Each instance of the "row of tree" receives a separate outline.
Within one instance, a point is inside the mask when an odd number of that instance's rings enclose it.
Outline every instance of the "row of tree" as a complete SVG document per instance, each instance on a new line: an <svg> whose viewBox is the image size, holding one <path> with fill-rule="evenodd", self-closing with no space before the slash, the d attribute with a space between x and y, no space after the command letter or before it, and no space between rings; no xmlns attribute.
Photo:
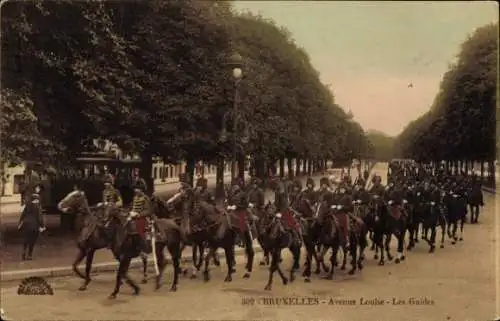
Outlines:
<svg viewBox="0 0 500 321"><path fill-rule="evenodd" d="M497 84L498 62L498 23L487 25L477 29L462 45L456 61L444 75L440 85L440 89L429 111L421 117L410 123L398 137L396 143L397 149L402 156L428 162L433 161L446 161L446 165L467 170L472 161L488 162L490 172L494 171L493 163L496 157L496 113L498 109L496 102L498 88ZM489 177L494 178L494 174L490 173Z"/></svg>
<svg viewBox="0 0 500 321"><path fill-rule="evenodd" d="M93 138L109 139L125 151L137 151L145 161L157 156L168 162L187 160L188 171L192 172L195 161L220 162L229 157L232 145L219 139L220 130L226 125L231 139L231 123L236 117L250 135L248 144L238 140L240 155L253 155L259 176L264 174L266 163L293 158L303 160L301 165L308 168L322 165L326 159L344 160L370 153L370 146L362 128L337 105L329 89L323 85L306 52L296 44L287 30L262 17L248 13L235 13L230 2L214 1L156 1L85 2L60 0L53 1L7 2L2 8L2 113L0 119L2 162L12 164L33 158L47 162L67 161ZM238 114L231 113L236 85L231 75L233 53L241 55L243 76L238 85ZM144 162L145 176L150 177L151 163Z"/></svg>

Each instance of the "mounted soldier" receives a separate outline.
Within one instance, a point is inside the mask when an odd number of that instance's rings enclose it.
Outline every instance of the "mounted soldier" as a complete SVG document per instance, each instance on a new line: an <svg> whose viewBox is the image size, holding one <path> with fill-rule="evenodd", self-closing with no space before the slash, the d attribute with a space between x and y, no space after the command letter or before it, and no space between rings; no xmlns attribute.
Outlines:
<svg viewBox="0 0 500 321"><path fill-rule="evenodd" d="M467 202L469 206L471 215L470 220L471 224L474 224L478 223L478 219L480 211L479 207L484 205L484 201L481 184L476 175L473 175L469 190L467 197Z"/></svg>
<svg viewBox="0 0 500 321"><path fill-rule="evenodd" d="M353 212L352 202L352 198L347 192L346 186L342 183L339 187L338 195L336 199L336 205L335 216L339 224L339 228L342 234L342 239L345 246L348 247L349 245L349 213Z"/></svg>
<svg viewBox="0 0 500 321"><path fill-rule="evenodd" d="M334 196L330 189L329 188L329 182L328 178L324 177L323 176L320 180L320 188L318 191L318 206L315 213L315 216L318 216L318 223L322 224L322 219L323 219L321 215L318 214L323 213L327 213L334 201Z"/></svg>
<svg viewBox="0 0 500 321"><path fill-rule="evenodd" d="M251 185L249 190L248 193L248 199L249 207L254 209L259 217L261 216L264 211L265 203L265 197L264 192L260 186L261 182L258 178L254 177L251 181Z"/></svg>
<svg viewBox="0 0 500 321"><path fill-rule="evenodd" d="M294 211L291 210L290 203L291 198L289 194L290 190L291 190L290 185L286 180L282 180L278 185L278 187L275 193L275 205L279 214L283 217L285 229L291 233L292 237L295 242L301 242L302 238L300 232L300 228L298 223L294 216ZM297 189L296 184L293 184Z"/></svg>
<svg viewBox="0 0 500 321"><path fill-rule="evenodd" d="M372 180L373 186L370 188L369 193L373 195L377 195L381 197L385 194L385 189L382 183L381 177L377 175L375 175Z"/></svg>
<svg viewBox="0 0 500 321"><path fill-rule="evenodd" d="M145 185L140 182L141 181L136 181L136 185L134 185L134 197L132 203L132 208L127 218L127 221L130 221L129 226L129 235L138 234L141 239L141 243L144 249L146 249L146 231L148 220L147 216L150 214L150 201L148 197L145 193ZM144 251L141 252L141 257L146 255Z"/></svg>
<svg viewBox="0 0 500 321"><path fill-rule="evenodd" d="M111 210L118 210L122 208L123 206L123 201L120 192L113 186L113 182L111 177L108 177L104 182L104 189L102 193L102 201L107 208Z"/></svg>
<svg viewBox="0 0 500 321"><path fill-rule="evenodd" d="M248 203L247 196L237 180L234 180L230 190L230 194L227 201L228 208L231 208L238 217L238 226L240 233L237 238L237 244L243 245L242 240L242 235L240 234L245 234L249 229L250 225L249 224L250 217L248 211Z"/></svg>
<svg viewBox="0 0 500 321"><path fill-rule="evenodd" d="M147 184L144 178L140 176L140 172L139 168L135 168L133 172L132 181L132 185L134 188L139 187L140 190L145 194L149 193Z"/></svg>

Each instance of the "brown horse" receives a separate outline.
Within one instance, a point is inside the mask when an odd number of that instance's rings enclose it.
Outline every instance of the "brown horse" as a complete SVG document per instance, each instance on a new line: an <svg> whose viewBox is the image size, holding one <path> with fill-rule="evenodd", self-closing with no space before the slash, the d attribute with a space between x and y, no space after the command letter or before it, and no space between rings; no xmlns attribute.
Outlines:
<svg viewBox="0 0 500 321"><path fill-rule="evenodd" d="M183 239L183 235L179 226L171 219L157 219L154 215L150 215L147 234L146 241L150 241L153 253L157 259L156 289L161 288L161 280L166 263L166 259L164 253L164 248L167 248L172 258L174 275L170 291L177 291L178 277L180 270L181 244ZM117 227L116 240L114 246L114 251L119 258L119 264L114 291L108 297L112 299L116 298L122 284L122 279L125 279L128 285L132 287L135 295L139 295L140 289L127 275L130 266L131 260L139 255L144 246L135 221L128 219L125 215L117 214L112 218L118 222Z"/></svg>
<svg viewBox="0 0 500 321"><path fill-rule="evenodd" d="M90 275L95 251L113 247L113 242L115 230L112 224L106 225L109 213L116 210L101 203L94 207L90 207L84 192L79 190L75 190L66 195L58 204L58 208L63 212L72 213L77 216L77 230L79 234L77 243L78 253L72 265L73 271L85 281L78 290L82 291L86 290L91 280ZM147 258L142 256L143 270L143 283L147 283ZM79 271L78 266L84 259L86 259L85 274L83 274ZM118 261L117 255L113 253L115 257Z"/></svg>

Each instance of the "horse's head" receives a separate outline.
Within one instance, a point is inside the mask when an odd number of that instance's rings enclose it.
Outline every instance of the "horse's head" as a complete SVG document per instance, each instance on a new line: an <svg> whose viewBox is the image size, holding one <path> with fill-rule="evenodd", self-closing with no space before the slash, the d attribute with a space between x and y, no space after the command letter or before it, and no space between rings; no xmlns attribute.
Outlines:
<svg viewBox="0 0 500 321"><path fill-rule="evenodd" d="M84 192L80 190L74 190L66 195L58 204L58 209L64 212L74 212L72 213L78 212L82 210L88 210L88 202Z"/></svg>

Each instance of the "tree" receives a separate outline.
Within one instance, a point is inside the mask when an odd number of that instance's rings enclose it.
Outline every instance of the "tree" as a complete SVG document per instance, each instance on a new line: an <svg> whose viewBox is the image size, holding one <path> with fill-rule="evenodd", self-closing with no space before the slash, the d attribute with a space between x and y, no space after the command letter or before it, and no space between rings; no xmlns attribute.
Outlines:
<svg viewBox="0 0 500 321"><path fill-rule="evenodd" d="M498 24L491 24L480 28L462 44L457 63L450 66L440 85L440 89L429 112L408 126L398 138L398 147L403 154L424 160L446 160L451 162L476 160L492 162L495 156L495 133L496 125L495 120L497 60L498 54L497 34Z"/></svg>

